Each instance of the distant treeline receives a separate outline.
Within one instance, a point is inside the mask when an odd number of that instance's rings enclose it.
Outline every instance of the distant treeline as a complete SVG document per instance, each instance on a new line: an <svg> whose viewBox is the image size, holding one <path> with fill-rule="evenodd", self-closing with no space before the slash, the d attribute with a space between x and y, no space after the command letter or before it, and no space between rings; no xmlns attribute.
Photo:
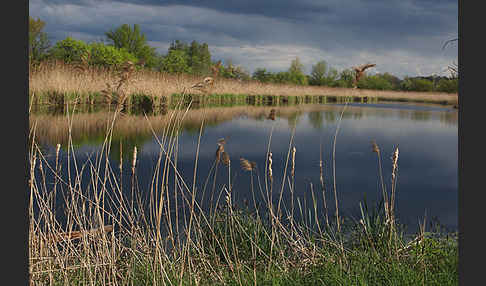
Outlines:
<svg viewBox="0 0 486 286"><path fill-rule="evenodd" d="M42 20L29 17L29 60L32 65L44 61L59 60L69 64L81 64L111 68L115 68L127 61L131 61L144 68L170 73L185 73L200 76L215 75L244 81L255 80L265 83L273 83L337 87L344 87L349 88L353 86L354 71L350 68L340 71L328 65L326 61L322 60L313 65L310 74L304 74L303 66L298 57L292 61L288 70L279 72L271 72L264 68L258 68L251 74L241 67L233 65L232 60L218 61L213 61L207 43L200 43L193 41L189 44L176 40L171 43L166 54L159 54L154 47L149 45L138 24L132 26L126 24L105 33L106 38L102 41L88 43L68 37L51 46L46 33L42 31L45 25ZM357 87L363 89L408 91L431 91L453 93L457 93L458 87L458 77L441 77L437 76L421 77L407 77L401 79L389 73L364 76L358 81Z"/></svg>

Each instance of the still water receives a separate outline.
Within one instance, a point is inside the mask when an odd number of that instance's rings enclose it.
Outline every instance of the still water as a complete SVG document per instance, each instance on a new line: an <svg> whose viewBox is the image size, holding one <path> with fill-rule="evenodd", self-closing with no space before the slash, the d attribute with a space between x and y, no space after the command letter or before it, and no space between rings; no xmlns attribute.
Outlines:
<svg viewBox="0 0 486 286"><path fill-rule="evenodd" d="M197 118L184 125L177 141L177 167L187 185L192 186L194 175L196 152L199 148L195 186L198 191L198 200L208 202L213 184L215 155L218 139L225 138L224 148L231 158L231 168L220 164L217 173L214 194L215 198L230 181L232 186L234 203L242 207L252 200L250 173L241 169L239 165L240 157L257 163L257 168L253 182L258 201L260 189L265 192L265 168L267 147L273 153L273 196L277 199L283 189L282 198L286 207L290 205L289 177L291 164L289 159L284 188L282 184L289 148L295 146L295 195L308 210L311 206L313 189L320 214L323 210L319 176L319 160L322 155L328 212L331 216L334 212L334 200L332 158L334 134L339 123L339 131L336 138L335 155L336 189L340 215L359 218L359 202L366 200L369 206L381 199L381 192L377 154L372 152L372 141L376 141L381 151L384 182L389 191L391 186L392 153L398 145L399 153L396 192L396 211L399 222L407 226L408 232L414 232L425 215L428 221L436 221L449 230L457 230L458 220L457 198L458 194L458 139L457 110L445 106L389 103L363 104L352 103L347 105L336 104L260 107L228 107L224 109L190 110L188 116L193 112L200 112ZM113 140L110 158L113 170L120 164L119 145L123 148L122 162L125 166L124 184L130 185L130 170L133 148L137 146L137 192L148 192L151 188L161 147L151 132L143 132L140 124L144 124L143 116L139 114L139 121L131 119L126 132ZM63 115L50 116L32 113L30 120L37 123L36 132L48 158L52 163L56 142L64 142L67 130L52 127L55 122L65 120ZM80 165L88 158L94 159L103 141L96 129L89 126L99 124L100 119L85 119L83 125L73 136L76 158ZM62 143L61 160L66 157L65 143ZM156 137L162 137L163 130L155 128ZM201 118L205 118L200 139L199 134ZM276 117L268 116L273 108ZM202 191L207 180L207 185L202 199ZM137 116L125 115L121 120Z"/></svg>

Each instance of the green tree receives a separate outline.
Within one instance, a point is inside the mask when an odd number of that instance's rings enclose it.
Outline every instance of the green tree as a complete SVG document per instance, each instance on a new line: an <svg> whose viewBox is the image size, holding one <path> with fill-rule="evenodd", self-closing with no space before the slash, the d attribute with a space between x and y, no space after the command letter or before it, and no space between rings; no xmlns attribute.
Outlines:
<svg viewBox="0 0 486 286"><path fill-rule="evenodd" d="M413 84L413 90L416 91L433 91L434 89L434 85L432 81L425 79L414 79L412 80Z"/></svg>
<svg viewBox="0 0 486 286"><path fill-rule="evenodd" d="M35 19L29 16L29 59L31 61L38 61L43 59L47 56L47 52L50 46L50 44L46 33L42 31L45 26L45 22L44 22L39 18Z"/></svg>
<svg viewBox="0 0 486 286"><path fill-rule="evenodd" d="M357 84L358 88L364 89L383 90L392 90L393 88L392 84L384 77L380 75L370 75L372 76L363 77Z"/></svg>
<svg viewBox="0 0 486 286"><path fill-rule="evenodd" d="M133 26L133 30L128 24L124 24L114 30L111 30L105 33L108 40L112 42L113 46L119 49L125 49L132 54L139 60L144 62L146 67L153 67L157 64L157 59L156 55L155 48L148 45L146 39L145 34L141 33L139 25L135 24Z"/></svg>
<svg viewBox="0 0 486 286"><path fill-rule="evenodd" d="M192 69L192 73L198 75L206 75L210 73L211 61L211 57L207 43L200 44L196 41L192 41L189 47L188 51L189 61L189 65Z"/></svg>
<svg viewBox="0 0 486 286"><path fill-rule="evenodd" d="M90 51L90 58L89 63L93 65L108 67L114 66L118 66L128 61L136 62L137 58L132 54L125 49L124 48L118 49L113 46L109 46L102 43L92 43L89 45Z"/></svg>
<svg viewBox="0 0 486 286"><path fill-rule="evenodd" d="M287 71L282 71L284 72L280 72L271 75L271 81L275 83L291 83L292 81L291 74Z"/></svg>
<svg viewBox="0 0 486 286"><path fill-rule="evenodd" d="M219 75L225 78L229 78L233 79L244 80L246 81L250 79L250 77L249 73L242 68L243 67L233 65L232 61L233 60L230 59L226 60L224 65L220 65L219 68ZM214 66L217 63L213 63Z"/></svg>
<svg viewBox="0 0 486 286"><path fill-rule="evenodd" d="M169 51L166 57L162 60L162 63L161 70L170 73L190 73L191 69L188 63L189 62L188 55L182 50L178 50L174 49Z"/></svg>
<svg viewBox="0 0 486 286"><path fill-rule="evenodd" d="M269 71L268 73L265 68L257 68L253 73L252 78L259 81L263 83L267 83L271 81L272 79L272 75Z"/></svg>
<svg viewBox="0 0 486 286"><path fill-rule="evenodd" d="M391 84L393 90L398 90L400 87L401 80L397 77L387 72L383 73L385 74L380 75L380 76Z"/></svg>
<svg viewBox="0 0 486 286"><path fill-rule="evenodd" d="M309 83L312 85L325 85L326 83L326 77L328 66L326 61L322 60L312 66L312 69Z"/></svg>
<svg viewBox="0 0 486 286"><path fill-rule="evenodd" d="M188 54L189 52L189 46L185 43L181 41L177 40L174 40L170 45L168 49L168 53L169 52L172 50L178 50L183 51Z"/></svg>
<svg viewBox="0 0 486 286"><path fill-rule="evenodd" d="M355 72L349 69L345 69L339 74L339 78L336 82L335 80L335 86L349 88L353 86L354 73Z"/></svg>
<svg viewBox="0 0 486 286"><path fill-rule="evenodd" d="M308 84L307 79L303 71L304 66L303 65L300 61L298 57L297 57L293 60L292 60L291 64L288 70L290 78L290 82L295 84L302 85L306 85Z"/></svg>
<svg viewBox="0 0 486 286"><path fill-rule="evenodd" d="M453 93L457 93L458 91L458 80L457 78L453 79L441 78L437 84L436 90L440 92Z"/></svg>
<svg viewBox="0 0 486 286"><path fill-rule="evenodd" d="M65 39L57 42L52 49L50 49L49 53L52 58L64 61L66 63L82 62L82 57L90 53L90 46L84 42L79 40L76 40L70 37L68 37Z"/></svg>

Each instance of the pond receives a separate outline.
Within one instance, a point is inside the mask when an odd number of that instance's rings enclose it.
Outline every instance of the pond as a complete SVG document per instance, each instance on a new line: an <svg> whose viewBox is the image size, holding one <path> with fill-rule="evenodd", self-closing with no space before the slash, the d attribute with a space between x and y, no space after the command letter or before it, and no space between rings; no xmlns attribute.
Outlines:
<svg viewBox="0 0 486 286"><path fill-rule="evenodd" d="M205 209L218 199L224 203L225 192L230 184L233 203L240 208L253 207L253 194L258 205L266 194L266 184L272 185L272 195L276 205L281 193L283 209L290 210L292 185L295 208L313 209L312 203L315 199L318 214L324 214L323 192L321 188L319 162L322 157L327 212L331 218L335 209L333 166L333 140L338 126L335 149L335 184L340 215L360 219L359 203L376 204L382 195L377 153L372 152L372 141L376 142L380 148L383 178L387 191L391 189L392 157L395 148L399 148L398 170L396 185L396 215L399 222L407 226L407 232L416 232L425 215L428 221L436 221L449 231L457 231L458 221L458 122L457 111L449 106L397 103L335 103L331 104L302 104L294 106L264 106L202 107L189 110L182 121L178 136L164 136L171 112L166 110L158 114L121 114L116 122L109 152L110 169L116 175L121 159L123 166L122 186L128 194L133 191L148 195L164 183L154 179L162 174L165 155L161 156L161 144L167 150L174 142L173 160L181 177L177 181L169 175L168 191L172 194L182 180L191 190L194 183L199 204ZM107 124L113 116L109 111L75 112L70 118L65 111L54 114L32 110L29 123L35 127L36 140L40 145L47 161L54 166L56 144L61 143L60 159L63 170L74 169L73 165L68 168L66 157L72 159L72 150L79 168L87 159L93 161L99 160ZM225 142L224 149L230 159L230 168L222 162L214 164L218 141L223 138ZM273 181L266 180L267 149L272 152ZM136 177L137 187L134 191L131 170L134 146L137 148ZM250 173L240 168L240 157L256 163L256 169ZM291 147L295 147L295 178L291 177ZM71 134L73 150L66 149L69 138L68 118L72 120ZM93 184L86 169L82 184L89 186ZM52 185L53 177L48 174L45 181ZM160 169L156 168L160 156L162 160ZM39 183L41 175L37 171Z"/></svg>

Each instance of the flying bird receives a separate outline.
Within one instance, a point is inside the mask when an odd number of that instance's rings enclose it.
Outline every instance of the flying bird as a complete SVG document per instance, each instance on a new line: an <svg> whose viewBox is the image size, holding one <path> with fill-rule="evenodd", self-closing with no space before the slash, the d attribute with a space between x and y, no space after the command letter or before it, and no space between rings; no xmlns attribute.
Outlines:
<svg viewBox="0 0 486 286"><path fill-rule="evenodd" d="M353 67L353 69L356 73L355 72L355 77L353 83L354 88L357 88L357 83L364 75L365 70L372 67L376 66L376 64L364 64L364 65Z"/></svg>

